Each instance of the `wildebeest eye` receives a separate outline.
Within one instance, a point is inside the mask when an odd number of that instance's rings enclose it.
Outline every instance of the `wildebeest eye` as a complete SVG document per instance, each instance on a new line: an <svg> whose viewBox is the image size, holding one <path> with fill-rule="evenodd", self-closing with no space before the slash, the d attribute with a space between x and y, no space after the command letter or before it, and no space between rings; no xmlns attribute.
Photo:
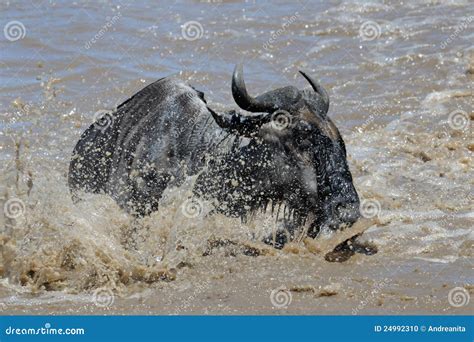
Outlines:
<svg viewBox="0 0 474 342"><path fill-rule="evenodd" d="M299 148L303 149L311 147L311 142L306 138L302 136L297 136L295 140L296 144Z"/></svg>

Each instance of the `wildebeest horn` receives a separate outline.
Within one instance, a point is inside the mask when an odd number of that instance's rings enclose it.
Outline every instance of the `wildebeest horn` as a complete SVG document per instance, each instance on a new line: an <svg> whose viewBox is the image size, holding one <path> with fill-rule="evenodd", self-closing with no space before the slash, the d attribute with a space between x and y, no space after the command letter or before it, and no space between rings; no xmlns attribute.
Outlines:
<svg viewBox="0 0 474 342"><path fill-rule="evenodd" d="M322 99L324 104L323 111L326 114L328 112L329 106L329 98L328 94L324 88L315 80L310 76L301 70L299 71L302 75L310 84L315 92L316 92L320 95Z"/></svg>
<svg viewBox="0 0 474 342"><path fill-rule="evenodd" d="M237 64L234 70L232 81L232 94L235 101L239 107L245 110L252 112L273 112L275 109L273 104L269 103L260 102L255 99L248 94L245 83L243 77L243 68L242 64Z"/></svg>

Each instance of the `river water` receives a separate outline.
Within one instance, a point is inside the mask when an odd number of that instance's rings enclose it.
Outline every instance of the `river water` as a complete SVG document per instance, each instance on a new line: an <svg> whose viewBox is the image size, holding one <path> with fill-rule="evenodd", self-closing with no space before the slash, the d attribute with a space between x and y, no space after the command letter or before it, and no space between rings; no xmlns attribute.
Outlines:
<svg viewBox="0 0 474 342"><path fill-rule="evenodd" d="M473 151L474 6L469 1L345 2L190 1L186 2L39 1L1 2L3 34L0 38L1 83L0 102L0 206L0 309L2 313L227 314L352 314L422 313L453 314L472 312L473 272ZM243 61L249 90L253 95L285 85L307 86L297 70L306 69L328 89L331 100L330 114L345 139L353 180L364 203L364 213L376 222L362 237L379 247L374 256L358 255L343 263L330 263L300 242L280 251L265 248L256 237L274 225L276 219L262 214L246 224L221 216L183 215L182 204L187 188L170 190L157 213L138 221L124 214L110 198L96 195L74 206L67 188L67 169L72 149L83 131L103 112L112 109L146 85L172 73L205 92L209 105L219 111L235 108L229 89L233 65ZM237 243L206 252L211 239L229 239ZM250 244L262 252L260 256L247 256L237 246Z"/></svg>

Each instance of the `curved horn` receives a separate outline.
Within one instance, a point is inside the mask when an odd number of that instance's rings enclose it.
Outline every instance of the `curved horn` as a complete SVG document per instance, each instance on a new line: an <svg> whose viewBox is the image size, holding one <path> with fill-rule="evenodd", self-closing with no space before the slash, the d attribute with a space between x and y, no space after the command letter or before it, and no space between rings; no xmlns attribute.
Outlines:
<svg viewBox="0 0 474 342"><path fill-rule="evenodd" d="M273 104L269 103L263 103L258 101L254 98L249 95L246 89L246 86L243 77L243 68L242 64L238 64L235 68L233 73L232 82L232 94L235 101L239 107L245 110L252 112L273 112L275 109Z"/></svg>
<svg viewBox="0 0 474 342"><path fill-rule="evenodd" d="M324 103L323 112L326 113L328 112L330 101L329 103L329 98L328 94L324 88L316 81L310 76L304 72L300 70L301 75L309 82L312 87L314 91L320 95Z"/></svg>

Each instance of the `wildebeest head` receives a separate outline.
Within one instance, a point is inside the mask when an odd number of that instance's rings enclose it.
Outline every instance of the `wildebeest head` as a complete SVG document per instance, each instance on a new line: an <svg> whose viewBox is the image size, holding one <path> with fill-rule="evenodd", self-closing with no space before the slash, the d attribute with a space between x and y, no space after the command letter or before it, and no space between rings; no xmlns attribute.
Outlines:
<svg viewBox="0 0 474 342"><path fill-rule="evenodd" d="M239 107L251 113L246 115L234 111L224 114L212 113L216 121L220 126L248 139L254 147L253 154L261 157L259 168L262 172L258 173L256 177L265 178L258 181L269 186L261 192L272 191L272 197L276 197L287 205L303 219L312 214L315 218L308 234L313 237L317 235L321 229L336 229L343 225L350 225L359 218L359 198L352 182L352 178L347 162L344 142L337 128L327 115L329 104L328 94L323 87L306 73L299 71L311 85L311 89L300 90L292 86L275 89L255 97L249 96L244 82L242 66L238 65L234 71L232 83L232 94Z"/></svg>

